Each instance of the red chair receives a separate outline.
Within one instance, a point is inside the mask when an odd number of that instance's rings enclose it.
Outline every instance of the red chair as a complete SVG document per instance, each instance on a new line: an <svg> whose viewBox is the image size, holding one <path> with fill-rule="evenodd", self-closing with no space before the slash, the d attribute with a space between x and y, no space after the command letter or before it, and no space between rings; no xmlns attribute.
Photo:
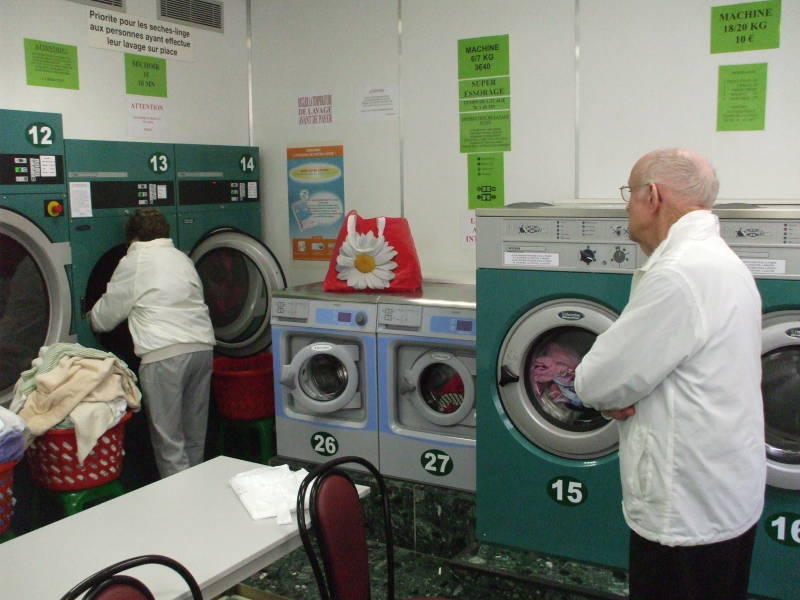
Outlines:
<svg viewBox="0 0 800 600"><path fill-rule="evenodd" d="M144 583L134 577L118 574L122 571L146 564L161 564L174 570L185 580L191 592L191 599L196 600L202 600L202 593L195 579L185 567L173 559L159 555L144 555L127 559L108 566L80 582L63 596L60 600L75 600L86 592L82 600L155 600L153 594Z"/></svg>
<svg viewBox="0 0 800 600"><path fill-rule="evenodd" d="M346 456L329 461L313 469L305 478L299 488L297 500L298 527L303 545L310 561L322 600L370 600L369 567L364 513L355 485L349 476L335 468L345 463L357 463L366 468L374 477L377 483L382 504L387 560L387 600L395 600L395 581L394 552L389 503L384 478L370 462L360 457ZM306 492L310 484L311 488L309 500L309 513L325 571L320 566L304 517Z"/></svg>

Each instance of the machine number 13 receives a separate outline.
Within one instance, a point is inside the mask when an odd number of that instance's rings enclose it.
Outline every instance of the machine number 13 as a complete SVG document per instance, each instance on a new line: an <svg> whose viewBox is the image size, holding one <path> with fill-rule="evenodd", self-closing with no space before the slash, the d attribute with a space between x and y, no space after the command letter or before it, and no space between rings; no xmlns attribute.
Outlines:
<svg viewBox="0 0 800 600"><path fill-rule="evenodd" d="M560 476L549 481L547 490L549 497L559 504L567 506L576 506L585 502L588 496L588 490L584 483L578 480L565 476Z"/></svg>

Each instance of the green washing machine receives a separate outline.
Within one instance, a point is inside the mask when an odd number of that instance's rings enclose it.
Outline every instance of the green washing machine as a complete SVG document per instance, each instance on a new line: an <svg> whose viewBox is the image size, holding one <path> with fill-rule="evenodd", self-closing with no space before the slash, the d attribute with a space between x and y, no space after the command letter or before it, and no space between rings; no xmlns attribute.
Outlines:
<svg viewBox="0 0 800 600"><path fill-rule="evenodd" d="M0 110L0 404L8 406L13 396L13 387L21 372L29 368L40 347L61 341L72 341L70 281L71 256L65 206L64 146L61 115L52 113Z"/></svg>
<svg viewBox="0 0 800 600"><path fill-rule="evenodd" d="M193 260L203 283L205 300L208 306L217 342L215 352L230 356L248 356L264 350L271 345L270 316L273 293L286 287L286 280L279 262L262 240L259 153L257 147L178 144L174 146L177 178L177 194L178 244Z"/></svg>
<svg viewBox="0 0 800 600"><path fill-rule="evenodd" d="M786 600L800 600L800 587L797 582L797 575L800 571L800 206L754 206L729 208L719 204L715 211L720 218L722 235L731 247L751 269L761 295L763 308L762 339L762 392L764 404L767 480L764 510L758 526L751 571L749 592L758 596Z"/></svg>
<svg viewBox="0 0 800 600"><path fill-rule="evenodd" d="M134 370L138 369L139 359L133 354L133 344L126 321L109 332L97 334L93 332L85 315L103 294L117 264L128 250L124 227L130 215L139 207L154 207L162 211L170 224L172 239L176 239L175 195L173 146L168 144L67 139L65 143L70 212L69 225L73 254L73 293L74 319L78 342L85 346L103 349L114 353Z"/></svg>
<svg viewBox="0 0 800 600"><path fill-rule="evenodd" d="M632 272L645 257L627 235L627 215L622 207L530 206L478 210L477 269L477 478L476 523L478 540L561 557L616 567L627 566L628 529L622 517L617 425L571 399L561 373L564 367L574 369L599 335L609 328L627 303Z"/></svg>

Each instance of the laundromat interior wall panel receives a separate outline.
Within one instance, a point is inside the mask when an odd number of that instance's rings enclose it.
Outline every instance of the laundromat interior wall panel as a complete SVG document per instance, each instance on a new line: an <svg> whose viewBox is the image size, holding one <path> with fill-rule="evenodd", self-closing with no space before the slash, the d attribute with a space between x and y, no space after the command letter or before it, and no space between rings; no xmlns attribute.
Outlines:
<svg viewBox="0 0 800 600"><path fill-rule="evenodd" d="M579 0L578 28L580 33L579 194L582 198L618 198L618 187L625 184L632 164L645 152L660 147L687 146L709 157L716 166L721 184L719 198L750 202L769 199L800 199L800 111L796 110L800 87L797 66L800 59L800 38L795 33L800 20L800 1L782 0L780 48L710 54L710 31L711 7L737 3L714 0ZM718 74L719 65L746 65L767 62L765 129L761 131L716 131Z"/></svg>
<svg viewBox="0 0 800 600"><path fill-rule="evenodd" d="M291 260L287 188L287 146L344 145L344 166L345 210L356 209L365 217L398 216L401 211L399 120L395 118L370 121L358 110L361 97L371 88L398 88L398 4L396 0L338 0L334 2L315 0L257 0L252 3L253 43L254 144L260 147L263 196L267 198L263 214L265 239L285 269L289 284L294 285L321 280L327 269L327 262ZM302 125L298 118L298 96L332 95L333 122L323 125Z"/></svg>
<svg viewBox="0 0 800 600"><path fill-rule="evenodd" d="M500 3L477 0L403 0L402 5L403 34L401 71L404 211L410 222L420 256L424 276L474 282L475 247L464 242L468 209L468 155L460 153L457 44L460 39L509 34L511 150L504 153L505 203L562 200L574 197L575 72L574 40L575 2L537 0L506 0Z"/></svg>
<svg viewBox="0 0 800 600"><path fill-rule="evenodd" d="M128 130L130 99L148 101L148 96L127 96L125 86L125 53L89 46L89 6L65 0L1 0L0 5L0 64L4 78L0 87L0 107L23 110L36 110L62 113L65 138L144 141L148 138L130 136ZM224 0L224 33L192 27L193 61L167 59L167 98L157 99L165 103L166 133L151 141L249 145L247 17L246 0ZM25 38L76 46L79 66L79 90L27 85L24 46ZM176 24L157 20L157 0L126 0L127 13L101 9L95 10L171 26Z"/></svg>

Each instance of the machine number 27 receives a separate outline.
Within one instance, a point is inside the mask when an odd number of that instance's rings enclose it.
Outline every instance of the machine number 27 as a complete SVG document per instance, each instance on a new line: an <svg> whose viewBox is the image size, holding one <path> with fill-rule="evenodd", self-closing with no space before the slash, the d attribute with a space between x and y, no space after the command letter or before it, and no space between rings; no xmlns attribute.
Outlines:
<svg viewBox="0 0 800 600"><path fill-rule="evenodd" d="M588 490L584 483L570 477L562 476L550 480L547 491L549 495L556 503L567 506L576 506L585 502L588 496Z"/></svg>
<svg viewBox="0 0 800 600"><path fill-rule="evenodd" d="M311 437L311 441L312 449L319 454L325 456L333 456L338 450L338 442L334 436L325 432L316 432Z"/></svg>
<svg viewBox="0 0 800 600"><path fill-rule="evenodd" d="M423 452L420 457L420 462L423 469L427 472L437 476L445 476L452 472L453 468L453 462L451 457L447 453L440 450L435 450L431 449Z"/></svg>

